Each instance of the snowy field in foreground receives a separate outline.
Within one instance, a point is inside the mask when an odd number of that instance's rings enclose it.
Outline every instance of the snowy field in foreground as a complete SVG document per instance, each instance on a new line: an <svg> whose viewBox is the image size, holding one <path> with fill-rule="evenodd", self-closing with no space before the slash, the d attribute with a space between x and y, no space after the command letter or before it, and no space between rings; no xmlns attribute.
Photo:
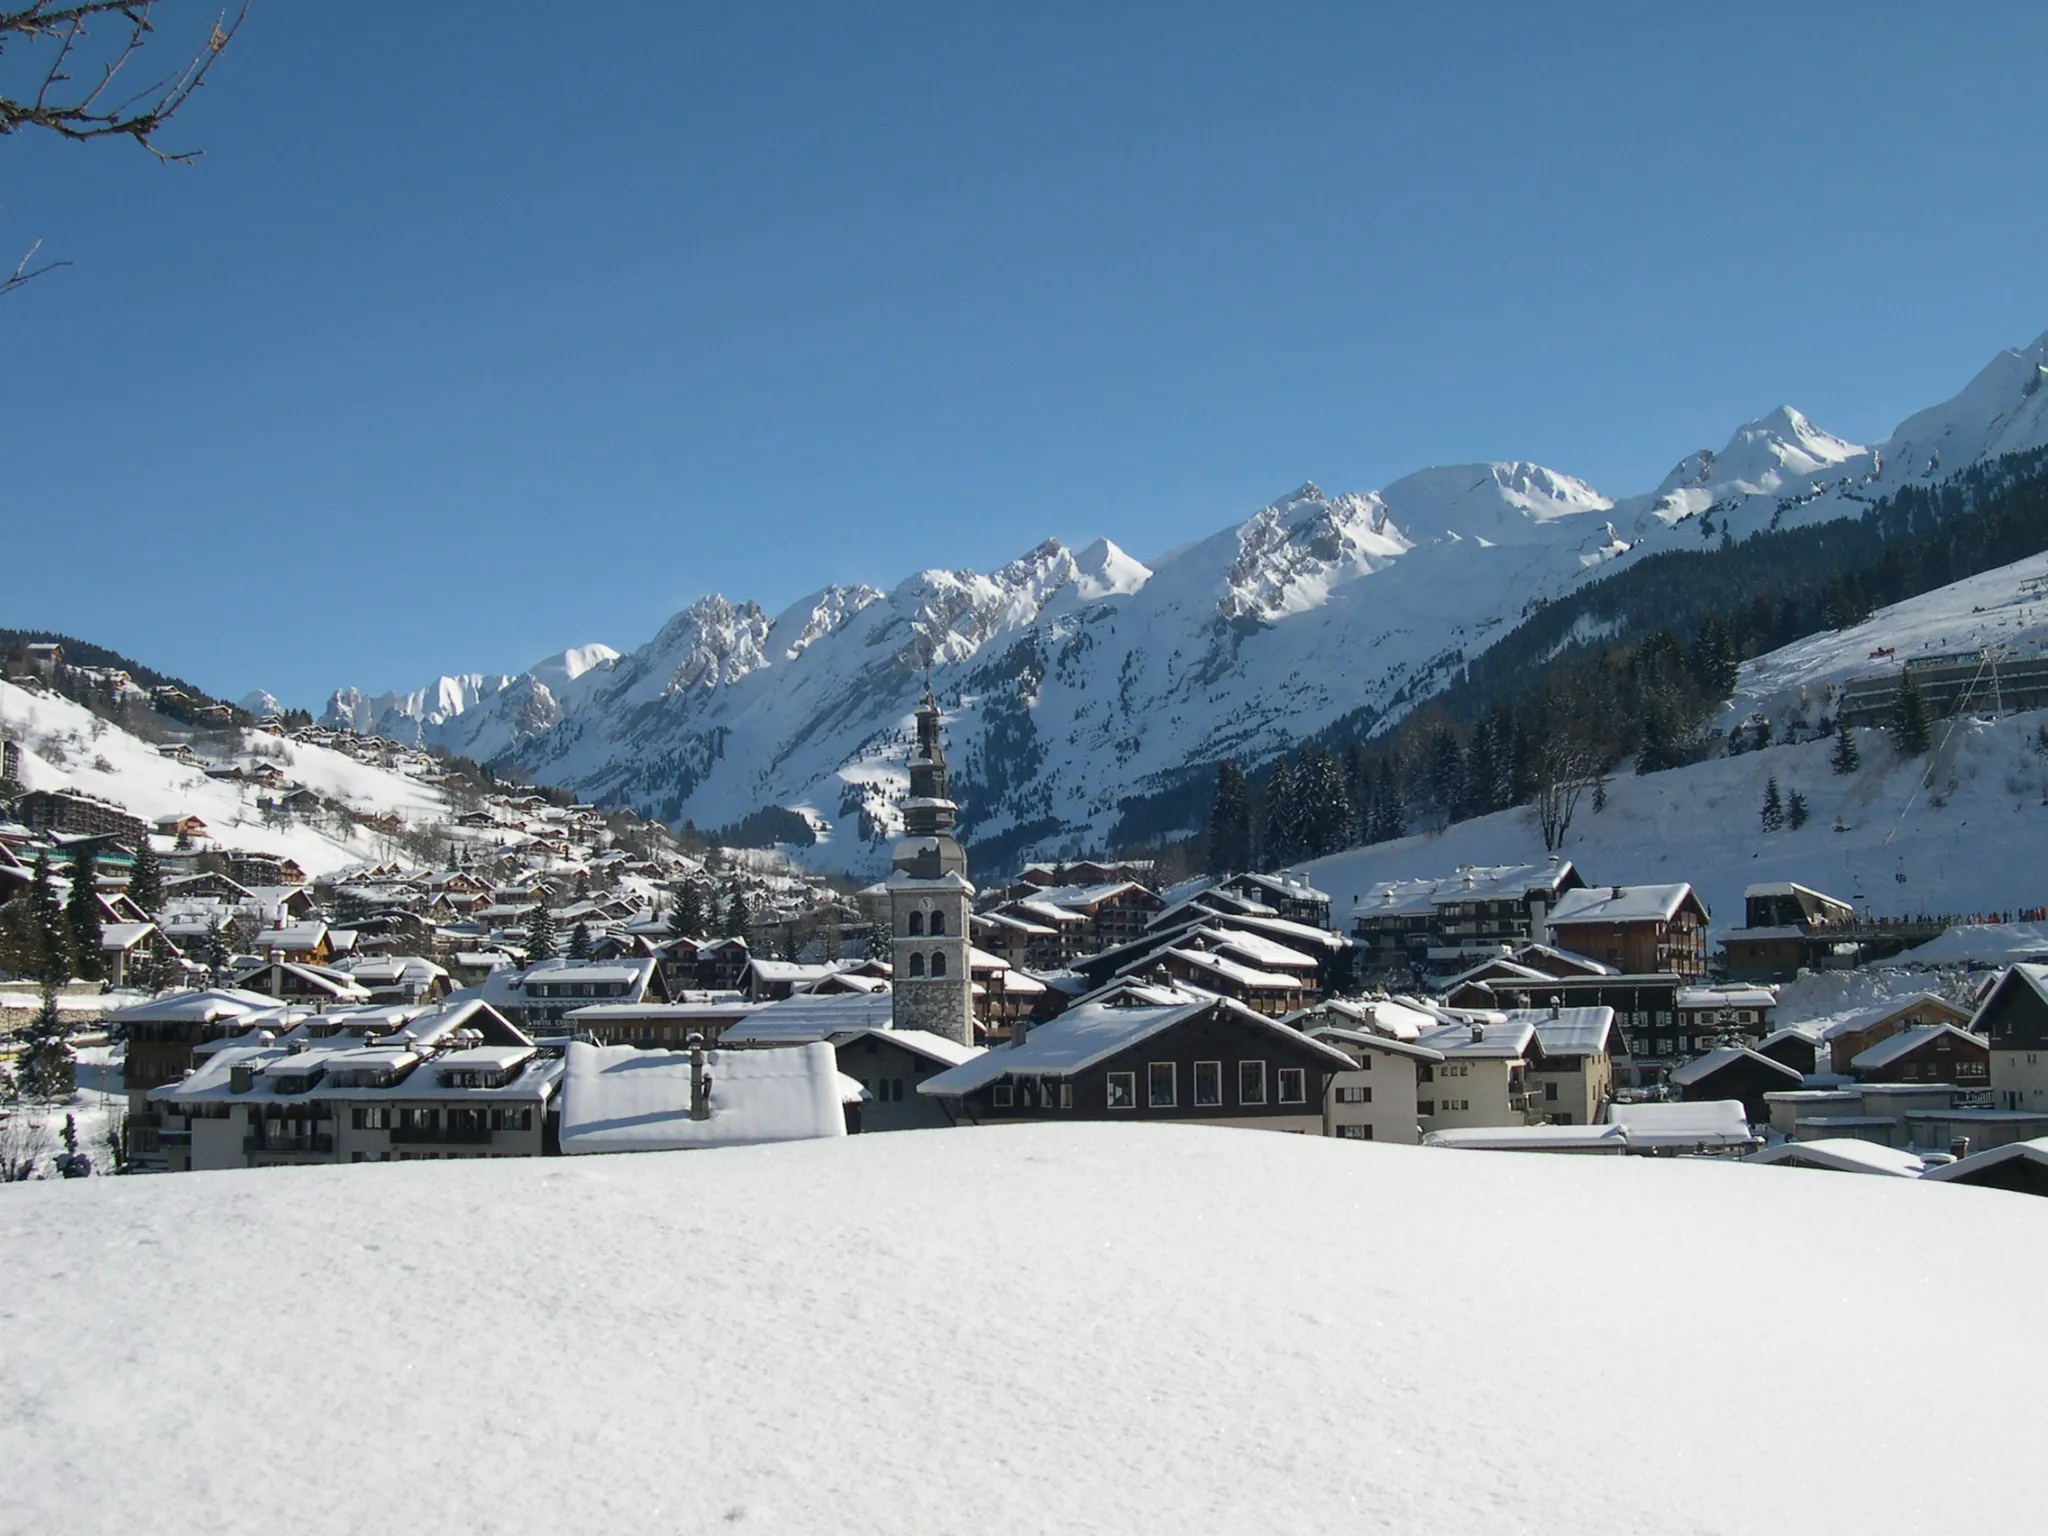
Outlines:
<svg viewBox="0 0 2048 1536"><path fill-rule="evenodd" d="M1364 1147L1271 1134L1082 1125L883 1136L702 1154L328 1168L50 1184L0 1191L0 1249L10 1256L0 1338L0 1530L1287 1530L1701 1532L2039 1529L2048 1476L2035 1443L2048 1203L2004 1193L1792 1170Z"/></svg>

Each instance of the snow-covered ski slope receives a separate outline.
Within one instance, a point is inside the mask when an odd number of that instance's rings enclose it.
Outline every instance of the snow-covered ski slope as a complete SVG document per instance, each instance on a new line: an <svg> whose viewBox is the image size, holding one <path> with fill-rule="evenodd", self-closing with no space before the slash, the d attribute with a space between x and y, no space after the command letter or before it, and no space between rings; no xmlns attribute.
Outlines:
<svg viewBox="0 0 2048 1536"><path fill-rule="evenodd" d="M1811 701L1825 689L1862 675L1896 671L1911 658L1936 660L1966 652L1995 653L1998 664L2048 656L2048 554L2042 554L1968 578L1878 611L1868 621L1842 630L1820 632L1745 664L1729 714L1730 723L1761 709L1777 723L1800 707L1802 693ZM1986 661L1984 696L1992 698L1995 675Z"/></svg>
<svg viewBox="0 0 2048 1536"><path fill-rule="evenodd" d="M1329 494L1310 484L1216 533L1141 563L1103 539L1077 551L1050 540L991 574L927 569L888 589L833 586L776 612L708 597L677 614L650 642L616 659L506 680L446 679L386 710L345 689L331 705L332 718L477 753L501 741L540 778L675 820L722 826L767 803L803 809L827 836L811 857L833 867L875 868L899 822L904 728L928 666L949 711L948 728L971 841L1011 835L1014 852L1107 845L1126 797L1172 785L1178 775L1226 756L1258 762L1360 707L1398 718L1519 620L1535 599L1556 596L1653 551L1856 514L1904 485L1933 483L1983 458L2048 444L2048 337L1998 356L1954 398L1910 418L1882 445L1849 444L1784 406L1738 428L1722 450L1689 452L1653 491L1618 498L1543 465L1510 461L1429 468L1367 494Z"/></svg>
<svg viewBox="0 0 2048 1536"><path fill-rule="evenodd" d="M1742 891L1750 883L1791 880L1839 897L1874 915L1969 914L2048 905L2048 764L2033 741L2048 712L2027 712L1986 723L1966 717L1936 722L1934 753L1902 760L1879 729L1856 731L1863 764L1853 776L1833 773L1830 740L1783 745L1649 775L1622 773L1609 781L1606 809L1596 814L1583 798L1562 851L1592 883L1622 885L1690 880L1710 907L1715 934L1743 923ZM1450 874L1459 867L1540 861L1546 855L1533 808L1522 807L1389 842L1361 847L1300 866L1336 900L1335 916L1347 926L1352 902L1377 881ZM1804 794L1812 819L1801 829L1763 830L1760 811L1773 776L1783 796Z"/></svg>
<svg viewBox="0 0 2048 1536"><path fill-rule="evenodd" d="M0 1192L0 1249L15 1256L0 1337L0 1531L369 1531L958 1531L1808 1533L2038 1529L2048 1475L2035 1443L2048 1225L2028 1196L1907 1181L1679 1160L1561 1158L1400 1148L1218 1129L1082 1125L905 1133L706 1153L334 1167L18 1186ZM1903 1321L1966 1295L1969 1327L1941 1341ZM1900 1456L1967 1409L1968 1454Z"/></svg>
<svg viewBox="0 0 2048 1536"><path fill-rule="evenodd" d="M29 789L74 789L116 802L148 822L169 815L196 814L207 824L211 838L222 846L291 857L313 878L381 857L379 841L357 828L344 837L297 820L269 826L259 814L257 787L209 778L202 770L163 757L153 745L105 721L70 700L0 683L0 727L23 743L23 777ZM272 763L291 780L367 814L393 816L408 824L447 821L446 798L433 786L318 745L244 733L266 756L241 756L243 764Z"/></svg>

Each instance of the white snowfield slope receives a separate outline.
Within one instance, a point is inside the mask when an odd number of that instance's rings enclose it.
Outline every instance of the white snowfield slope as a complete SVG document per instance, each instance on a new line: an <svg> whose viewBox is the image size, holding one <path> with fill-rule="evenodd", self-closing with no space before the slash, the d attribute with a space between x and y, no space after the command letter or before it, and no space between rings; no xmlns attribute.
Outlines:
<svg viewBox="0 0 2048 1536"><path fill-rule="evenodd" d="M2048 711L2020 712L1992 721L1965 715L1933 722L1934 751L1918 759L1900 759L1882 730L1857 729L1860 771L1842 776L1831 769L1832 741L1811 739L1844 681L1897 668L1909 658L1998 647L2010 659L2032 661L2048 651L2048 554L2029 558L1883 609L1853 628L1812 636L1744 663L1723 728L1760 713L1771 718L1776 746L1642 777L1624 771L1609 781L1607 808L1596 815L1583 798L1562 852L1595 884L1692 881L1710 907L1717 933L1743 922L1742 892L1749 883L1794 880L1881 915L1962 914L2036 907L2048 896L2048 757L2035 740ZM1315 884L1334 895L1336 921L1348 929L1351 902L1379 881L1449 874L1460 866L1542 861L1544 848L1533 808L1523 807L1398 840L1351 850L1303 865ZM1803 828L1764 832L1760 810L1773 777L1783 797L1803 794L1812 818Z"/></svg>
<svg viewBox="0 0 2048 1536"><path fill-rule="evenodd" d="M378 839L359 828L316 827L303 820L266 824L257 802L271 791L208 777L201 769L166 759L149 743L102 720L77 703L0 683L0 726L24 745L23 777L29 789L73 789L114 801L148 822L170 815L196 814L207 824L209 838L220 846L292 857L313 878L386 855ZM395 816L406 823L447 820L446 798L434 787L321 746L244 733L266 756L237 758L246 765L267 761L292 780L361 813Z"/></svg>
<svg viewBox="0 0 2048 1536"><path fill-rule="evenodd" d="M2036 1443L2048 1217L2036 1200L2000 1192L1696 1162L1458 1153L1209 1129L1077 1125L873 1136L763 1148L611 1158L367 1166L19 1186L0 1196L0 1245L15 1256L0 1324L0 1528L12 1530L431 1531L1289 1531L1704 1533L2039 1529L2048 1476ZM1967 1400L1967 1454L1911 1454L1922 1426L1960 1401ZM1899 1323L1967 1292L1971 1327L1944 1339ZM1749 1270L1790 1280L1807 1306L1732 1279Z"/></svg>
<svg viewBox="0 0 2048 1536"><path fill-rule="evenodd" d="M2048 444L2047 337L1997 357L1955 398L1905 421L1887 442L1869 448L1833 437L1787 406L1737 428L1723 450L1688 453L1653 492L1617 498L1539 464L1504 462L1430 468L1367 494L1333 495L1309 484L1236 524L1142 564L1103 539L1077 551L1051 540L991 574L927 569L889 590L831 586L778 613L710 596L678 614L645 646L570 678L445 679L422 695L367 701L345 689L329 709L332 718L481 755L502 745L540 777L674 821L722 826L768 803L802 810L821 836L812 861L831 868L877 869L900 823L905 727L928 666L946 706L965 835L1018 853L1110 844L1124 797L1162 788L1226 755L1257 762L1360 707L1394 719L1444 686L1460 664L1514 626L1534 599L1557 595L1649 552L1852 515L1904 485L1936 482L1982 458Z"/></svg>

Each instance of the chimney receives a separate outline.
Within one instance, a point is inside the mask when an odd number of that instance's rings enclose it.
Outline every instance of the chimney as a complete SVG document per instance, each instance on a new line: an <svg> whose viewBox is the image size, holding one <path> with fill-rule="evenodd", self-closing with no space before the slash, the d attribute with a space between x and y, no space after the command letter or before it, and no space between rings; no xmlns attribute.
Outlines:
<svg viewBox="0 0 2048 1536"><path fill-rule="evenodd" d="M1024 1045L1028 1036L1029 1026L1029 1019L1021 1016L1011 1025L1011 1046L1020 1047Z"/></svg>
<svg viewBox="0 0 2048 1536"><path fill-rule="evenodd" d="M710 1119L709 1093L710 1079L706 1067L706 1057L701 1034L693 1034L691 1038L691 1117L694 1122Z"/></svg>
<svg viewBox="0 0 2048 1536"><path fill-rule="evenodd" d="M1552 1019L1558 1019L1561 1015L1561 1008L1560 999L1554 994L1550 1002L1549 1012Z"/></svg>
<svg viewBox="0 0 2048 1536"><path fill-rule="evenodd" d="M1950 1140L1949 1148L1950 1154L1959 1161L1969 1156L1970 1142L1969 1137L1955 1137Z"/></svg>
<svg viewBox="0 0 2048 1536"><path fill-rule="evenodd" d="M1549 937L1547 918L1547 902L1540 897L1530 901L1530 931L1532 943L1547 944Z"/></svg>
<svg viewBox="0 0 2048 1536"><path fill-rule="evenodd" d="M1472 1044L1481 1044L1484 1040L1484 1024L1474 1020L1470 1027L1470 1038Z"/></svg>
<svg viewBox="0 0 2048 1536"><path fill-rule="evenodd" d="M1625 894L1625 888L1619 885L1610 887L1612 899L1619 899Z"/></svg>
<svg viewBox="0 0 2048 1536"><path fill-rule="evenodd" d="M253 1084L253 1067L247 1064L237 1064L230 1067L230 1092L238 1094L249 1092Z"/></svg>

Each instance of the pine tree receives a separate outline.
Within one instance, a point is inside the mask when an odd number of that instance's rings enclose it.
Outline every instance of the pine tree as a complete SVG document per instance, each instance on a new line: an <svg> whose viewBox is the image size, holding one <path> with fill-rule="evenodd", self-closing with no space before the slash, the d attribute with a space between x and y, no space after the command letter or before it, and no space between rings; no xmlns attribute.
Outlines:
<svg viewBox="0 0 2048 1536"><path fill-rule="evenodd" d="M591 956L591 937L587 925L580 920L571 931L567 952L570 959L578 961L588 961Z"/></svg>
<svg viewBox="0 0 2048 1536"><path fill-rule="evenodd" d="M1431 740L1429 750L1429 777L1430 795L1438 809L1449 819L1457 820L1464 798L1465 762L1464 751L1455 733L1447 728L1436 731Z"/></svg>
<svg viewBox="0 0 2048 1536"><path fill-rule="evenodd" d="M47 853L37 855L30 892L30 924L36 960L36 977L47 985L60 985L71 976L69 933L54 887Z"/></svg>
<svg viewBox="0 0 2048 1536"><path fill-rule="evenodd" d="M1290 863L1299 856L1299 807L1293 773L1284 755L1276 763L1266 794L1261 840L1261 862L1270 867Z"/></svg>
<svg viewBox="0 0 2048 1536"><path fill-rule="evenodd" d="M1296 774L1296 793L1299 801L1300 857L1319 857L1339 851L1350 844L1354 815L1341 769L1334 755L1326 749L1316 748L1303 751Z"/></svg>
<svg viewBox="0 0 2048 1536"><path fill-rule="evenodd" d="M161 912L165 901L161 869L149 838L145 835L140 839L133 869L127 889L128 898L149 917L154 918Z"/></svg>
<svg viewBox="0 0 2048 1536"><path fill-rule="evenodd" d="M1836 774L1845 775L1857 772L1860 767L1860 754L1847 719L1838 719L1835 744L1830 757L1830 765Z"/></svg>
<svg viewBox="0 0 2048 1536"><path fill-rule="evenodd" d="M679 886L668 924L670 936L677 939L693 939L701 936L704 925L701 896L694 882L684 879Z"/></svg>
<svg viewBox="0 0 2048 1536"><path fill-rule="evenodd" d="M1891 731L1894 742L1901 754L1909 757L1924 754L1931 744L1929 715L1924 696L1911 671L1905 671L1902 676L1892 714Z"/></svg>
<svg viewBox="0 0 2048 1536"><path fill-rule="evenodd" d="M1762 828L1768 833L1774 833L1782 828L1784 820L1784 807L1778 782L1773 774L1768 781L1761 814Z"/></svg>
<svg viewBox="0 0 2048 1536"><path fill-rule="evenodd" d="M103 975L102 936L102 917L97 890L96 857L90 845L82 845L74 856L71 871L71 888L65 905L64 916L74 973L86 979L95 981Z"/></svg>
<svg viewBox="0 0 2048 1536"><path fill-rule="evenodd" d="M1497 745L1490 720L1482 717L1473 732L1465 757L1463 818L1487 814L1495 808L1492 799L1495 787L1497 767Z"/></svg>
<svg viewBox="0 0 2048 1536"><path fill-rule="evenodd" d="M44 982L41 1008L31 1021L18 1032L17 1083L22 1095L45 1101L68 1097L74 1086L73 1055L59 1011L55 984Z"/></svg>
<svg viewBox="0 0 2048 1536"><path fill-rule="evenodd" d="M1216 792L1208 826L1207 861L1208 872L1219 878L1244 871L1251 863L1251 811L1245 776L1241 767L1233 760L1225 760L1218 765Z"/></svg>
<svg viewBox="0 0 2048 1536"><path fill-rule="evenodd" d="M1405 809L1392 759L1382 758L1376 770L1372 802L1370 840L1376 842L1394 840L1406 835Z"/></svg>
<svg viewBox="0 0 2048 1536"><path fill-rule="evenodd" d="M1803 794L1795 790L1789 794L1786 809L1786 822L1791 829L1796 830L1804 826L1810 818L1809 808Z"/></svg>
<svg viewBox="0 0 2048 1536"><path fill-rule="evenodd" d="M723 926L724 936L731 938L746 938L751 924L751 918L745 892L736 885L732 890Z"/></svg>
<svg viewBox="0 0 2048 1536"><path fill-rule="evenodd" d="M555 958L557 954L557 931L553 915L543 899L525 926L528 965Z"/></svg>

